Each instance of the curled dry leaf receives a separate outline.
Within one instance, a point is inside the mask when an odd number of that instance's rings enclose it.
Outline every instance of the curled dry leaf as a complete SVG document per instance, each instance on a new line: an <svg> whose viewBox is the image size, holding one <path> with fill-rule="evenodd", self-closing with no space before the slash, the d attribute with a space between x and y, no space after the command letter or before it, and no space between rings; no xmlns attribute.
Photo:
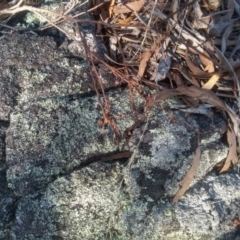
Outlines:
<svg viewBox="0 0 240 240"><path fill-rule="evenodd" d="M132 12L136 12L140 11L144 4L146 0L141 0L137 1L131 2L130 3L120 6L116 6L113 8L113 12L116 14L119 14Z"/></svg>
<svg viewBox="0 0 240 240"><path fill-rule="evenodd" d="M184 177L181 189L178 191L174 198L172 202L172 204L175 204L184 194L188 188L193 179L200 161L201 155L201 151L199 147L196 150L196 152L194 158L192 162L192 166L191 167L188 171L185 177Z"/></svg>
<svg viewBox="0 0 240 240"><path fill-rule="evenodd" d="M231 165L231 162L234 166L235 165L238 163L237 150L236 136L233 130L232 129L231 125L229 123L229 128L227 133L227 137L229 146L229 150L227 158L225 161L224 165L220 171L220 173L225 172L228 170Z"/></svg>

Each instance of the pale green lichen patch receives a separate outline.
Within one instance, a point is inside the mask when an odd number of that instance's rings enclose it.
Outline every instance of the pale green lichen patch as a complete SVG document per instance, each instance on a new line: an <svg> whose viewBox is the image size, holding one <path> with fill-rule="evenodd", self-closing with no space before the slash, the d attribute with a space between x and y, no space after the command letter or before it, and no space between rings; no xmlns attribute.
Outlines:
<svg viewBox="0 0 240 240"><path fill-rule="evenodd" d="M0 77L1 109L0 118L7 119L11 110L17 102L22 103L39 99L54 97L60 97L71 96L77 94L83 94L95 91L94 85L90 73L87 62L83 60L73 59L67 49L57 49L56 43L49 37L39 37L32 35L22 35L14 34L5 36L0 42L1 48L0 69L2 73ZM114 86L114 82L112 81L112 77L108 73L109 79L104 79L103 84L105 88ZM21 44L21 49L18 45Z"/></svg>
<svg viewBox="0 0 240 240"><path fill-rule="evenodd" d="M9 185L16 193L21 195L43 186L60 173L65 173L90 158L100 156L104 154L120 150L123 143L115 144L113 130L108 126L104 129L96 123L102 117L98 107L98 102L96 97L92 97L71 101L67 98L60 98L54 97L20 104L11 115L11 123L8 132L7 141L7 159L8 169L7 173ZM125 104L124 109L121 104L117 105L113 105L112 110L116 115L125 113L126 117L118 119L117 123L122 133L126 128L131 127L134 123L134 117L128 113L132 112L131 105L127 97L128 93L120 91L122 93L116 92L116 100L121 95ZM114 103L114 92L110 98Z"/></svg>
<svg viewBox="0 0 240 240"><path fill-rule="evenodd" d="M100 163L94 167L87 168L77 171L66 177L61 177L52 183L43 191L28 196L23 198L17 208L16 215L23 217L15 219L14 226L14 234L17 239L32 239L31 236L42 236L42 239L49 239L46 237L60 237L64 239L108 239L110 229L108 225L110 218L115 209L118 204L119 200L124 200L124 196L119 196L118 192L121 179L121 166L117 164L104 164ZM31 222L27 222L26 219L32 219Z"/></svg>
<svg viewBox="0 0 240 240"><path fill-rule="evenodd" d="M166 196L174 196L179 188L179 181L183 179L191 165L194 154L198 144L198 133L200 130L200 146L202 151L202 155L198 170L192 183L194 184L201 179L220 161L226 156L227 150L225 146L221 143L221 134L216 135L215 133L219 127L223 135L226 125L223 119L218 118L218 122L209 118L198 117L198 118L192 116L186 117L178 111L172 112L165 111L161 113L160 109L155 108L150 112L151 116L149 119L147 130L143 133L144 126L135 130L129 141L129 147L136 146L141 136L143 135L138 153L135 158L132 168L133 170L131 174L125 175L125 179L129 184L129 186L135 194L141 193L150 196L153 200L155 198L152 192L160 193L159 198ZM172 102L167 101L162 103L167 107L171 106ZM152 189L150 186L154 186L158 183L157 191ZM146 180L140 182L136 181L139 177ZM157 172L163 172L158 176ZM204 124L201 122L204 118ZM144 189L143 184L148 191ZM155 172L152 171L156 168Z"/></svg>

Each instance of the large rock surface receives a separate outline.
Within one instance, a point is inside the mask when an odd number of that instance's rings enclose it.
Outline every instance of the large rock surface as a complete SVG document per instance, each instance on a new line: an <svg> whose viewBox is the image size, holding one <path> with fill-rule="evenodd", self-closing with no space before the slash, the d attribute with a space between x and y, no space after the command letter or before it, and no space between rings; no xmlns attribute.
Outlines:
<svg viewBox="0 0 240 240"><path fill-rule="evenodd" d="M213 170L214 166L226 157L228 149L223 140L227 127L226 122L219 113L214 113L212 118L194 114L186 115L178 111L171 110L171 105L180 103L176 98L163 102L160 107L144 112L144 100L135 92L134 97L136 110L133 110L128 89L116 88L114 76L104 71L102 65L98 66L106 77L102 79L106 94L112 106L111 111L122 136L121 140L117 139L114 130L108 126L103 128L101 124L102 113L98 103L104 99L96 97L93 83L87 62L81 58L76 58L66 49L59 49L52 38L15 34L3 37L0 41L0 67L1 72L0 105L1 111L0 118L0 239L15 239L19 240L34 239L153 239L183 239L238 239L239 231L233 227L231 220L240 216L240 178L237 169L232 169L229 173L218 176ZM181 185L181 181L189 168L198 144L198 136L202 153L200 165L190 188L182 199L175 205L171 205L172 199ZM125 154L117 160L119 152L134 153L131 165L127 165ZM108 162L98 161L109 156L115 161Z"/></svg>

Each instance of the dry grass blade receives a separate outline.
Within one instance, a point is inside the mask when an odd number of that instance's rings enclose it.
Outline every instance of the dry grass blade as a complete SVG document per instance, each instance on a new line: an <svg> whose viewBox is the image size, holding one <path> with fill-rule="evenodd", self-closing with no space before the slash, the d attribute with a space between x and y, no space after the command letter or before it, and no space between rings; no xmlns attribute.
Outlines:
<svg viewBox="0 0 240 240"><path fill-rule="evenodd" d="M188 188L194 177L194 175L197 170L197 168L199 164L201 156L201 151L199 146L196 150L196 152L194 158L192 162L192 166L191 167L188 171L185 177L184 177L181 189L178 191L174 198L172 202L172 204L175 204L184 194Z"/></svg>
<svg viewBox="0 0 240 240"><path fill-rule="evenodd" d="M232 129L230 124L229 123L229 128L227 133L227 137L229 145L229 150L227 158L221 170L220 169L220 173L225 172L228 170L231 165L231 162L234 166L235 165L238 163L237 150L236 136L233 130Z"/></svg>

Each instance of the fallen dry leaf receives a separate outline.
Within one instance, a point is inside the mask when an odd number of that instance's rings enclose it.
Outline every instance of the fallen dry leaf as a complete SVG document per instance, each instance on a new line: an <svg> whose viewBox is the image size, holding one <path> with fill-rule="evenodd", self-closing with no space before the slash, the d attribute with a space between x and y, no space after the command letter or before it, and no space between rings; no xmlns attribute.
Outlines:
<svg viewBox="0 0 240 240"><path fill-rule="evenodd" d="M240 227L240 222L238 218L236 218L232 220L232 222L233 226L237 228L238 227Z"/></svg>
<svg viewBox="0 0 240 240"><path fill-rule="evenodd" d="M125 19L119 19L118 22L119 24L123 24L124 25L130 23L132 21L132 17L131 16Z"/></svg>
<svg viewBox="0 0 240 240"><path fill-rule="evenodd" d="M142 78L146 68L147 64L147 63L149 60L152 54L152 52L151 51L147 51L143 53L143 56L140 63L138 71L138 77L141 78Z"/></svg>
<svg viewBox="0 0 240 240"><path fill-rule="evenodd" d="M163 91L158 93L155 97L155 103L156 103L170 97L178 95L183 95L194 98L195 99L201 100L203 102L208 103L217 107L219 107L224 110L227 111L227 109L224 103L212 92L206 89L203 89L196 86L192 86L188 87L184 86L181 86L175 89L166 89Z"/></svg>
<svg viewBox="0 0 240 240"><path fill-rule="evenodd" d="M201 61L205 66L205 69L204 70L209 73L213 73L215 70L214 64L209 55L206 50L205 52L204 50L203 54L199 54L199 57Z"/></svg>
<svg viewBox="0 0 240 240"><path fill-rule="evenodd" d="M179 1L177 0L173 0L172 4L171 5L171 9L173 16L174 21L176 21L177 23L178 19L178 15L179 5Z"/></svg>
<svg viewBox="0 0 240 240"><path fill-rule="evenodd" d="M205 103L208 103L217 107L219 107L222 109L226 110L226 107L224 103L211 91L194 86L186 87L185 86L177 88L179 92L187 96L200 100Z"/></svg>
<svg viewBox="0 0 240 240"><path fill-rule="evenodd" d="M194 65L194 63L190 60L188 50L185 55L186 62L189 68L193 73L193 74L199 78L208 78L212 76L212 73L208 73L203 71L198 67Z"/></svg>
<svg viewBox="0 0 240 240"><path fill-rule="evenodd" d="M110 7L109 5L109 9L108 13L109 11L109 16L112 17L113 11L113 7L115 4L115 0L111 0Z"/></svg>
<svg viewBox="0 0 240 240"><path fill-rule="evenodd" d="M237 164L238 160L237 153L237 149L236 136L233 130L232 129L230 124L229 123L229 128L227 133L227 137L229 146L229 150L227 158L224 164L224 165L220 171L220 173L225 172L228 170L231 165L231 162L233 165Z"/></svg>
<svg viewBox="0 0 240 240"><path fill-rule="evenodd" d="M200 161L201 155L201 151L199 147L196 150L196 152L194 158L192 162L192 166L191 167L188 171L185 177L184 177L181 189L178 191L174 198L172 202L172 204L175 204L184 194L188 188L193 179Z"/></svg>
<svg viewBox="0 0 240 240"><path fill-rule="evenodd" d="M146 0L140 0L138 1L130 2L130 3L120 6L116 6L113 8L113 12L116 14L119 14L132 12L136 12L140 11L140 10L143 6Z"/></svg>
<svg viewBox="0 0 240 240"><path fill-rule="evenodd" d="M206 89L211 90L215 84L216 84L219 79L221 75L220 73L216 73L201 87L204 89Z"/></svg>
<svg viewBox="0 0 240 240"><path fill-rule="evenodd" d="M233 25L237 23L238 22L238 18L232 19L231 18L233 12L231 7L230 9L221 11L215 12L206 16L196 19L193 22L193 26L197 29L206 29L210 36L214 37L221 37L223 32L229 25Z"/></svg>
<svg viewBox="0 0 240 240"><path fill-rule="evenodd" d="M215 11L216 10L220 7L221 3L221 0L203 0L204 4L204 6L207 10L211 10Z"/></svg>
<svg viewBox="0 0 240 240"><path fill-rule="evenodd" d="M181 93L176 89L163 89L165 90L161 91L157 94L156 95L154 99L154 103L156 103L168 98L171 97L179 95L181 95Z"/></svg>
<svg viewBox="0 0 240 240"><path fill-rule="evenodd" d="M174 80L177 85L178 86L182 86L183 84L183 79L180 73L178 72L170 72L171 79Z"/></svg>
<svg viewBox="0 0 240 240"><path fill-rule="evenodd" d="M183 79L180 73L178 72L171 72L170 75L172 80L174 80L178 87L181 86L183 86ZM199 105L197 100L195 100L192 98L186 96L182 96L182 99L188 106L196 108ZM182 67L184 66L178 65ZM179 70L182 72L180 69Z"/></svg>
<svg viewBox="0 0 240 240"><path fill-rule="evenodd" d="M193 4L193 8L194 14L197 19L201 18L203 15L202 11L198 2L199 1L194 1Z"/></svg>

